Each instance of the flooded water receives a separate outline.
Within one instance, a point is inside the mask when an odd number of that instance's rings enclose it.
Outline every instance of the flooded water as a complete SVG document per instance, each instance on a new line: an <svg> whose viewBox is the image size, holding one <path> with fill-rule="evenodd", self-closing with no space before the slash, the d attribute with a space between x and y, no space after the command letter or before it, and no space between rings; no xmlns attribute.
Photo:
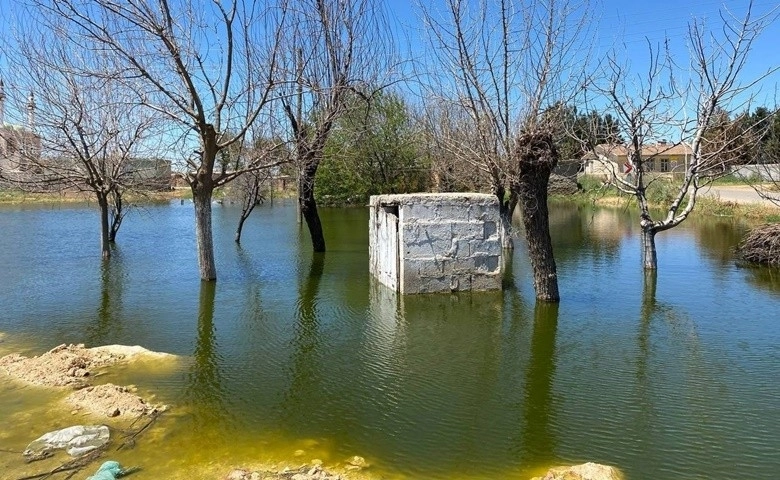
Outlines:
<svg viewBox="0 0 780 480"><path fill-rule="evenodd" d="M535 306L528 262L520 241L500 293L399 296L369 280L366 209L323 209L329 252L315 258L290 202L263 206L248 220L240 248L232 241L239 210L215 205L214 226L219 282L200 284L194 248L192 205L175 203L134 209L123 225L112 260L104 265L100 260L97 213L86 206L4 207L0 210L0 353L39 354L61 343L136 345L181 356L175 364L149 363L114 369L95 381L137 385L140 393L172 407L133 449L112 453L111 459L142 467L146 478L221 478L231 467L271 464L296 466L316 458L335 466L354 454L364 456L376 478L453 479L528 478L553 465L594 461L619 466L630 479L687 479L774 478L780 467L780 271L737 267L731 252L746 227L731 218L692 222L658 236L659 272L646 278L641 269L637 230L627 211L554 205L551 215L562 299L560 306ZM57 407L66 393L18 385L0 376L0 478L22 458L4 450L20 450L40 434L75 423L67 408Z"/></svg>

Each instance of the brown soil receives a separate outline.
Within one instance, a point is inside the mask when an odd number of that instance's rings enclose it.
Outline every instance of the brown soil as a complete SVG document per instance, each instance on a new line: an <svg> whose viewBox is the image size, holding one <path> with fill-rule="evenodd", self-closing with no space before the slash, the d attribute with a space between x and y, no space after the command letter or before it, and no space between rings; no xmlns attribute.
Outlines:
<svg viewBox="0 0 780 480"><path fill-rule="evenodd" d="M85 348L84 344L68 345L63 344L41 355L29 358L18 354L11 354L0 358L0 371L4 371L13 377L29 384L47 387L69 387L79 390L68 396L67 401L74 409L74 413L83 410L91 413L113 417L132 418L166 409L164 406L151 405L134 393L134 388L110 384L90 386L89 381L102 368L137 357L146 356L174 358L174 356L152 352L137 346L132 347L115 345L91 348Z"/></svg>
<svg viewBox="0 0 780 480"><path fill-rule="evenodd" d="M113 352L106 349L86 349L83 344L75 345L67 345L63 344L39 356L30 358L17 354L11 354L0 358L0 369L12 376L27 383L42 386L70 386L77 388L87 385L87 377L93 376L99 368L114 364L127 358L126 354Z"/></svg>
<svg viewBox="0 0 780 480"><path fill-rule="evenodd" d="M110 417L128 417L132 418L164 410L166 406L153 405L149 404L139 396L134 393L134 388L114 385L110 383L101 385L87 387L73 393L67 397L66 401L78 410L84 410L99 415L104 415Z"/></svg>

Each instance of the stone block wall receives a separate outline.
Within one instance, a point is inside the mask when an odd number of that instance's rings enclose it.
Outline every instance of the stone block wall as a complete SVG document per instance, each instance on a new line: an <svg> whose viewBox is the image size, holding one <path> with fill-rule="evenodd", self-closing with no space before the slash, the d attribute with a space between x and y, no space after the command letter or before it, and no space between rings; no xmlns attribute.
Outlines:
<svg viewBox="0 0 780 480"><path fill-rule="evenodd" d="M501 288L502 274L502 255L498 203L494 196L482 194L447 194L380 195L371 197L370 243L371 271L381 282L403 293L420 293L474 290L496 290Z"/></svg>

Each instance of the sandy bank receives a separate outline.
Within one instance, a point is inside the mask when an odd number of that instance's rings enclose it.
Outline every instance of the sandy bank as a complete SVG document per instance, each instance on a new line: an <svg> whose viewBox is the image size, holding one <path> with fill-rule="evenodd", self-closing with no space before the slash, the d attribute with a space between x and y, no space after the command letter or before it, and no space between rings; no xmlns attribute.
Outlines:
<svg viewBox="0 0 780 480"><path fill-rule="evenodd" d="M69 386L75 388L80 388L89 384L88 379L95 376L103 368L122 362L128 362L136 359L149 358L175 360L174 355L150 351L139 346L131 346L113 345L90 348L86 348L83 344L73 345L62 344L38 356L28 357L14 353L0 358L0 370L13 377L29 384L48 387Z"/></svg>

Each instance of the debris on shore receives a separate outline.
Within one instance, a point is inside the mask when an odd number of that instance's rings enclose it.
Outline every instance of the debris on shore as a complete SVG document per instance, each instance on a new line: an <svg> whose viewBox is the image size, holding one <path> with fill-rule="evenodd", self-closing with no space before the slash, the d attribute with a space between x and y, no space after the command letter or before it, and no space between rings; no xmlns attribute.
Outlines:
<svg viewBox="0 0 780 480"><path fill-rule="evenodd" d="M752 229L747 235L739 244L736 251L742 260L752 263L773 266L780 266L780 224L776 223L763 225Z"/></svg>

